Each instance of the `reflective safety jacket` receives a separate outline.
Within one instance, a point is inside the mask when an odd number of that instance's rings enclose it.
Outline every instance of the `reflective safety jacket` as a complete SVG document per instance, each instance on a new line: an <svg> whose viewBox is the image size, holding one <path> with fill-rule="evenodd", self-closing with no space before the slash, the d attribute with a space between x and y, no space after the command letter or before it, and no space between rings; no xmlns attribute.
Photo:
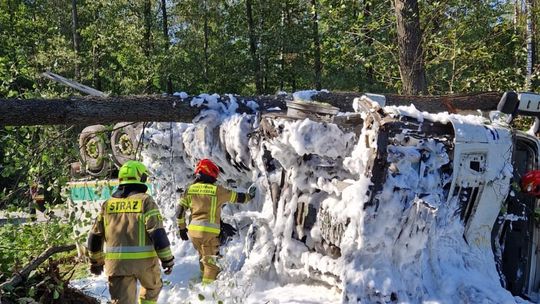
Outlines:
<svg viewBox="0 0 540 304"><path fill-rule="evenodd" d="M163 227L162 217L158 208L152 197L145 193L136 193L123 198L111 198L104 203L89 235L88 244L91 263L104 264L107 276L121 276L132 275L140 269L149 269L158 265L158 258L162 261L168 261L173 259L168 238ZM103 251L104 242L105 246Z"/></svg>
<svg viewBox="0 0 540 304"><path fill-rule="evenodd" d="M234 203L245 203L252 199L248 194L235 192L213 184L199 182L191 185L184 194L180 201L179 208L177 213L179 229L186 229L186 224L185 211L190 208L191 212L190 222L188 228L191 235L197 232L204 233L211 233L216 235L220 233L221 207L227 202Z"/></svg>

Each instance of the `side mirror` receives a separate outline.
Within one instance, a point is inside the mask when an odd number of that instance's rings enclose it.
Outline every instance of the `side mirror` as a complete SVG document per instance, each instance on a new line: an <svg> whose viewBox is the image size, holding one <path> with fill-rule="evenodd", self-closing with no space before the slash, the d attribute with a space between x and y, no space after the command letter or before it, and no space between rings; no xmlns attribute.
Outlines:
<svg viewBox="0 0 540 304"><path fill-rule="evenodd" d="M498 104L497 109L499 111L506 114L515 114L516 111L520 102L519 97L518 99L518 94L515 92L509 91L511 92L505 92L501 98L501 99Z"/></svg>
<svg viewBox="0 0 540 304"><path fill-rule="evenodd" d="M509 124L516 114L532 117L540 118L540 95L538 94L527 92L520 93L512 92L505 92L502 97L497 107L497 110L503 113L510 115L508 122Z"/></svg>
<svg viewBox="0 0 540 304"><path fill-rule="evenodd" d="M511 92L505 92L498 103L497 110L505 114L508 114L509 116L507 123L509 123L513 120L513 116L516 114L520 101L518 97L518 94L515 92L509 91Z"/></svg>

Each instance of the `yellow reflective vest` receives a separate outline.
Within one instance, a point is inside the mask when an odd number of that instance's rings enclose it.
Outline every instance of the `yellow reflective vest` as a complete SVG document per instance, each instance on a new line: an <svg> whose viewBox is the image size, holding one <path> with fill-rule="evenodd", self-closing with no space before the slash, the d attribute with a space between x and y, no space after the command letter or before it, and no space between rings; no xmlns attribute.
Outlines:
<svg viewBox="0 0 540 304"><path fill-rule="evenodd" d="M111 198L104 203L90 233L89 240L89 254L92 263L105 264L105 271L108 276L119 276L132 275L138 270L158 266L158 260L167 261L173 258L168 240L163 227L162 217L157 205L147 193L138 193L124 198Z"/></svg>
<svg viewBox="0 0 540 304"><path fill-rule="evenodd" d="M228 190L218 185L198 182L191 185L184 194L180 201L177 216L179 229L188 229L192 235L194 232L220 234L221 207L227 202L234 203L245 203L252 199L248 194ZM186 223L185 213L187 209L191 210L191 215L188 227Z"/></svg>

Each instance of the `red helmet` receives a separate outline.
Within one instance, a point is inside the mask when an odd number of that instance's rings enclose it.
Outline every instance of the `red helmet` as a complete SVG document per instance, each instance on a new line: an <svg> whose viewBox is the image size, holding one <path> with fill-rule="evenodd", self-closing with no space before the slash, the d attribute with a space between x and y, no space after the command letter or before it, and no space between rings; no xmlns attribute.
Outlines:
<svg viewBox="0 0 540 304"><path fill-rule="evenodd" d="M207 159L202 159L197 165L195 169L195 174L201 173L212 177L217 179L219 173L219 169L211 160Z"/></svg>
<svg viewBox="0 0 540 304"><path fill-rule="evenodd" d="M537 196L540 196L540 170L533 170L528 172L522 177L521 182L521 188L522 192Z"/></svg>

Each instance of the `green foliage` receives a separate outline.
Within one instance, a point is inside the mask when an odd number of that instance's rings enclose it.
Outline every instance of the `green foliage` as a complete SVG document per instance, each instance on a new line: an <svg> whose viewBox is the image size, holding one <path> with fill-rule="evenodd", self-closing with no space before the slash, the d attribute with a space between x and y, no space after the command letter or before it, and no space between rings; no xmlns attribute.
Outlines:
<svg viewBox="0 0 540 304"><path fill-rule="evenodd" d="M55 216L47 206L48 221L43 222L19 223L20 219L10 218L0 226L0 283L5 281L39 255L50 247L71 244L75 243L74 234L74 221L65 221ZM8 290L4 290L2 299L6 300L10 299L19 302L25 299L30 303L79 303L84 296L69 287L69 281L73 278L79 278L88 276L86 263L81 263L77 258L75 251L54 254L47 262L30 272L29 276L22 284ZM55 211L64 211L55 207Z"/></svg>
<svg viewBox="0 0 540 304"><path fill-rule="evenodd" d="M522 47L523 40L519 36L515 29L511 19L505 15L511 7L506 4L494 4L488 1L452 0L453 1L427 3L423 5L424 45L426 65L430 86L430 92L440 94L456 92L517 90L521 88L524 82L524 74L520 68L525 66L525 54Z"/></svg>
<svg viewBox="0 0 540 304"><path fill-rule="evenodd" d="M63 202L62 195L62 189L69 179L69 164L77 159L74 147L77 142L77 131L73 128L50 126L34 126L12 127L7 126L0 129L0 154L2 167L0 173L0 207L8 204L23 207L28 205L30 201L29 188L32 183L39 183L44 187L45 201L51 204L57 204Z"/></svg>
<svg viewBox="0 0 540 304"><path fill-rule="evenodd" d="M70 2L36 0L32 1L12 0L0 4L0 96L9 97L61 96L72 92L37 76L43 71L49 69L112 94L140 94L165 92L169 78L175 91L254 94L254 65L249 46L249 35L245 1L210 1L190 0L179 2L167 2L169 36L163 36L161 1L153 0L77 1L79 50L74 50ZM525 52L524 17L519 15L517 24L513 22L514 4L510 1L449 0L443 1L419 2L425 64L430 94L472 91L520 89L524 81ZM398 93L401 87L396 38L394 7L387 1L318 0L317 10L321 50L323 87L332 90L354 90ZM274 93L278 90L312 89L314 78L314 45L313 40L314 8L311 0L252 0L253 28L265 93ZM535 74L533 80L538 84L540 75Z"/></svg>
<svg viewBox="0 0 540 304"><path fill-rule="evenodd" d="M62 222L56 218L52 218L46 222L24 224L14 223L10 223L0 226L0 270L4 280L10 274L18 270L32 259L42 253L50 246L71 244L74 243L73 236L73 226L68 223Z"/></svg>
<svg viewBox="0 0 540 304"><path fill-rule="evenodd" d="M255 63L259 64L262 76L263 94L314 88L314 17L317 13L322 66L322 85L325 89L382 92L399 92L401 87L393 1L317 0L316 12L312 0L252 0L253 30L256 49L255 62L250 51L250 34L245 1L215 1L205 0L167 1L168 34L164 36L161 0L109 0L77 1L79 46L75 50L71 1L23 0L0 1L0 98L43 98L64 97L75 94L72 90L40 77L43 71L50 70L113 95L164 93L170 80L173 91L230 93L249 95L255 93ZM518 90L524 87L526 55L524 14L514 15L515 5L512 1L447 0L419 2L425 66L429 94L444 94L457 92ZM61 202L60 193L68 175L68 164L77 159L76 140L78 128L63 132L64 127L3 127L0 131L0 207L7 204L21 206L28 204L27 186L36 180L45 183L47 202ZM533 91L540 83L540 72L536 71L532 77Z"/></svg>
<svg viewBox="0 0 540 304"><path fill-rule="evenodd" d="M321 2L320 21L322 33L322 44L324 72L324 79L323 84L331 84L324 86L331 89L344 90L353 90L379 92L397 91L399 84L399 74L397 54L397 47L393 40L395 36L395 24L393 7L385 1L325 0Z"/></svg>
<svg viewBox="0 0 540 304"><path fill-rule="evenodd" d="M523 131L527 131L531 128L534 123L534 119L533 117L521 116L517 116L512 122L512 127Z"/></svg>

